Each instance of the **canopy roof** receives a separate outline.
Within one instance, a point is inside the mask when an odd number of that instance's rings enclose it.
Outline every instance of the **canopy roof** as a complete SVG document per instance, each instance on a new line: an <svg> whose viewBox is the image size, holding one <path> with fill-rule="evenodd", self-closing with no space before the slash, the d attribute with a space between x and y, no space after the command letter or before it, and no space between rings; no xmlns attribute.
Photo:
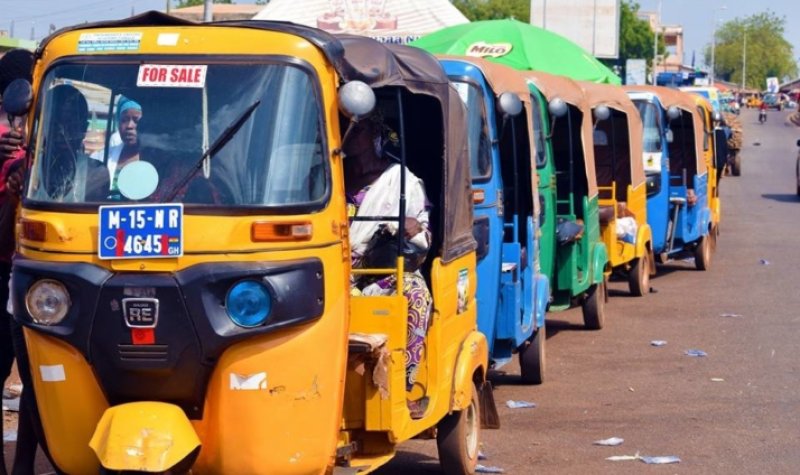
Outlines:
<svg viewBox="0 0 800 475"><path fill-rule="evenodd" d="M569 104L579 109L582 113L581 135L585 169L589 198L598 194L595 168L592 114L590 103L583 90L577 82L569 78L545 73L538 71L525 71L522 75L544 95L548 102L556 98L560 98Z"/></svg>
<svg viewBox="0 0 800 475"><path fill-rule="evenodd" d="M435 98L441 106L444 130L442 164L442 209L449 211L442 214L442 260L448 261L475 247L475 242L472 236L472 214L471 181L466 137L465 110L456 90L450 86L447 76L436 59L430 54L418 49L399 45L386 45L366 37L344 35L337 37L321 30L291 23L251 20L197 23L180 19L152 11L137 16L117 21L100 22L75 26L61 30L43 40L36 54L40 58L52 39L69 31L138 27L180 26L202 28L239 27L292 34L304 39L318 48L327 57L342 81L361 80L373 88L392 86L403 88L414 94L422 94Z"/></svg>
<svg viewBox="0 0 800 475"><path fill-rule="evenodd" d="M605 105L620 112L624 113L627 118L630 148L629 153L631 184L634 188L645 182L644 166L642 158L643 154L643 125L638 110L623 89L617 86L581 82L580 85L593 109L601 105Z"/></svg>
<svg viewBox="0 0 800 475"><path fill-rule="evenodd" d="M447 0L386 0L379 2L368 0L358 1L340 1L338 7L332 6L336 3L329 0L272 0L253 19L288 21L319 28L334 33L347 33L368 36L383 42L392 43L407 43L421 36L441 29L445 27L470 22L467 18Z"/></svg>
<svg viewBox="0 0 800 475"><path fill-rule="evenodd" d="M664 108L667 109L674 106L690 114L692 118L694 134L694 144L697 173L700 174L704 173L707 169L704 157L703 142L704 127L703 123L704 119L701 115L697 105L702 101L708 103L701 96L671 88L660 86L637 85L635 86L624 86L622 90L633 92L648 92L656 95ZM711 108L710 103L707 107Z"/></svg>

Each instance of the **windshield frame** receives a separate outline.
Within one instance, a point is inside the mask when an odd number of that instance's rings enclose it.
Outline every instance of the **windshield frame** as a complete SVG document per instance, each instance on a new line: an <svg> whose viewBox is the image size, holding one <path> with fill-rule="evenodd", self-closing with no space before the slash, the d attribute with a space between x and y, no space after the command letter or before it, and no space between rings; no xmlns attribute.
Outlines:
<svg viewBox="0 0 800 475"><path fill-rule="evenodd" d="M486 97L483 89L480 83L473 78L465 75L449 75L448 78L452 84L461 83L478 93L478 102L481 108L481 116L483 120L482 134L486 138L488 147L488 158L485 169L482 174L471 174L472 183L480 184L489 182L493 174L494 166L496 139L492 137L491 130L492 129L491 120L486 105ZM470 172L472 173L471 155L472 151L470 149ZM480 154L480 147L479 145L476 153ZM464 104L466 110L467 104Z"/></svg>
<svg viewBox="0 0 800 475"><path fill-rule="evenodd" d="M25 159L26 167L21 204L24 209L67 213L96 214L101 205L125 204L130 205L136 202L102 202L80 203L41 201L27 196L36 151L40 143L41 118L45 81L55 68L66 65L137 65L150 63L157 64L195 64L249 66L277 65L296 68L307 75L313 92L313 99L318 105L317 123L320 131L325 192L318 199L309 203L281 205L226 205L191 203L183 203L185 215L234 216L269 215L299 215L316 213L325 209L331 201L333 183L328 130L332 125L328 122L319 74L312 64L298 57L278 54L261 55L229 54L115 54L104 55L74 55L60 57L47 65L39 78L36 91L31 131L28 136L32 145L27 148Z"/></svg>

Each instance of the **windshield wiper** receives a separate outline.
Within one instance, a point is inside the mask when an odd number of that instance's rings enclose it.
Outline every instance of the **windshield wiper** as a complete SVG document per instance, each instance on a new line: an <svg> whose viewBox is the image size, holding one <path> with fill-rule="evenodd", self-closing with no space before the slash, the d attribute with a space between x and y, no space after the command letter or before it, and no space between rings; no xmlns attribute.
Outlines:
<svg viewBox="0 0 800 475"><path fill-rule="evenodd" d="M228 143L240 129L260 104L262 100L257 100L252 104L237 118L237 120L228 127L202 155L196 164L174 189L171 194L167 195L161 202L172 201L177 195L196 174L202 167L204 160L210 159Z"/></svg>

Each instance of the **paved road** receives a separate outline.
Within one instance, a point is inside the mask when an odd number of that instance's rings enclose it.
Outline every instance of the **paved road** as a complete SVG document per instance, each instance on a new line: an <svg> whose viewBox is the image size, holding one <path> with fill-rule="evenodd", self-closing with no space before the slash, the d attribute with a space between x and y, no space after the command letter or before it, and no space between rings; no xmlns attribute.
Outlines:
<svg viewBox="0 0 800 475"><path fill-rule="evenodd" d="M800 130L783 126L783 113L771 112L768 125L758 126L754 110L742 113L745 127L744 176L722 179L723 213L722 234L709 272L697 272L689 262L662 267L651 285L659 292L640 299L625 296L625 283L613 283L606 328L596 333L582 330L579 310L550 315L547 345L548 379L542 387L515 386L513 377L499 377L495 396L500 407L503 429L484 432L485 465L502 467L509 474L548 473L646 473L795 474L800 469L800 365L797 361L796 340L800 333L800 291L795 283L800 281L797 216L800 203L795 195L794 163ZM411 441L391 464L381 470L380 474L439 473L434 441ZM610 462L603 459L612 455L631 455L637 452L643 455L677 455L683 462L667 467L649 467L638 461ZM622 447L593 447L592 441L614 436L626 439ZM510 399L535 401L539 408L510 410L503 405ZM686 349L701 349L709 353L707 358L691 358L684 355ZM656 339L668 341L666 347L654 348L648 343ZM721 313L739 313L741 318L723 318ZM507 372L518 375L518 366L512 365ZM43 461L39 473L50 471Z"/></svg>
<svg viewBox="0 0 800 475"><path fill-rule="evenodd" d="M626 283L612 283L613 294L608 305L607 327L599 332L582 331L580 311L548 315L547 381L539 387L517 386L504 377L495 391L503 426L499 431L484 431L485 464L503 468L507 474L665 473L800 474L800 366L797 340L800 335L800 252L798 246L800 203L796 195L794 171L800 129L784 126L785 113L770 112L767 125L758 125L755 110L742 113L745 132L743 176L722 178L723 218L718 247L709 272L697 272L689 262L661 267L651 284L659 292L640 298L625 297ZM439 473L434 441L411 441L397 458L379 474ZM604 459L613 455L632 455L638 452L643 455L677 455L683 462L667 467L647 466L639 461L611 462ZM508 399L535 401L539 408L510 410L503 406ZM620 447L593 447L592 441L614 436L626 439ZM695 359L684 355L686 349L703 349L709 357ZM650 340L667 340L665 347L650 347ZM741 318L723 318L722 313L741 314ZM507 372L519 374L515 364Z"/></svg>

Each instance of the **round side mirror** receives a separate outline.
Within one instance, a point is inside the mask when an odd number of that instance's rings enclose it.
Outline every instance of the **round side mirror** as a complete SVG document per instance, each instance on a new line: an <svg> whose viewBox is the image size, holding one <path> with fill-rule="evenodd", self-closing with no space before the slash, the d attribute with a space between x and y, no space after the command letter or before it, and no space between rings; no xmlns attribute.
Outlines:
<svg viewBox="0 0 800 475"><path fill-rule="evenodd" d="M560 117L564 116L567 112L567 105L561 98L557 97L549 101L548 105L548 109L551 115L555 117Z"/></svg>
<svg viewBox="0 0 800 475"><path fill-rule="evenodd" d="M350 81L339 88L338 94L340 109L346 116L357 119L361 118L372 112L376 104L376 98L373 90L365 83L361 81Z"/></svg>
<svg viewBox="0 0 800 475"><path fill-rule="evenodd" d="M522 111L522 103L517 95L509 92L505 92L500 95L498 102L498 109L505 115L513 117L519 115Z"/></svg>
<svg viewBox="0 0 800 475"><path fill-rule="evenodd" d="M667 112L667 116L669 120L674 120L680 117L680 111L677 107L673 106L672 106L668 108Z"/></svg>
<svg viewBox="0 0 800 475"><path fill-rule="evenodd" d="M598 121L602 121L606 120L611 116L611 112L608 106L603 104L596 107L593 111L594 118Z"/></svg>
<svg viewBox="0 0 800 475"><path fill-rule="evenodd" d="M722 116L719 112L715 111L713 114L713 120L717 122L723 121L722 120Z"/></svg>
<svg viewBox="0 0 800 475"><path fill-rule="evenodd" d="M25 79L16 79L9 84L3 93L3 108L8 115L19 117L23 116L27 114L32 102L32 87L29 81Z"/></svg>

